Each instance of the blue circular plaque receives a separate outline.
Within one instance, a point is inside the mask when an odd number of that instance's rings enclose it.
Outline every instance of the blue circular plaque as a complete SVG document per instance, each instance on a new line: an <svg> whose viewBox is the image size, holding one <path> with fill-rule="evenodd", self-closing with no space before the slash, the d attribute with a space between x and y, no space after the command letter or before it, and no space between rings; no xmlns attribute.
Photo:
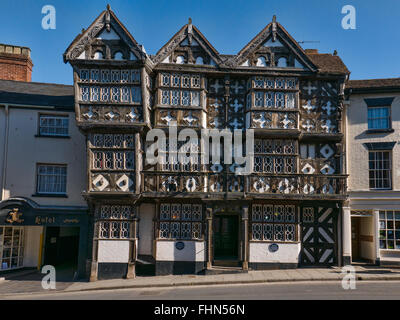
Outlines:
<svg viewBox="0 0 400 320"><path fill-rule="evenodd" d="M177 242L175 246L177 250L181 250L184 249L185 245L184 242L180 242L182 241L178 242Z"/></svg>
<svg viewBox="0 0 400 320"><path fill-rule="evenodd" d="M279 250L279 248L278 244L274 243L272 244L270 244L269 247L269 251L271 252L275 252Z"/></svg>

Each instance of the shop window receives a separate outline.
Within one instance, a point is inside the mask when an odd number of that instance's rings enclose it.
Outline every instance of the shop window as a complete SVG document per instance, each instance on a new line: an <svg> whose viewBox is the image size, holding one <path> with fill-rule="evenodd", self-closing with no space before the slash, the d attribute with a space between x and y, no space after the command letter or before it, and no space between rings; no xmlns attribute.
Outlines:
<svg viewBox="0 0 400 320"><path fill-rule="evenodd" d="M400 211L379 211L379 237L380 249L386 249L393 250L395 249L400 250Z"/></svg>
<svg viewBox="0 0 400 320"><path fill-rule="evenodd" d="M23 267L24 243L24 227L14 227L0 226L0 270L7 270L12 269L19 268Z"/></svg>

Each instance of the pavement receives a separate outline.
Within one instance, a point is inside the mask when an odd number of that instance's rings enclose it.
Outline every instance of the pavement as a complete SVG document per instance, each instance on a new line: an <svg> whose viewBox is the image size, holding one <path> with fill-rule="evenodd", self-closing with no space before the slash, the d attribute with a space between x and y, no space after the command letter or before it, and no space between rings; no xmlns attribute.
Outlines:
<svg viewBox="0 0 400 320"><path fill-rule="evenodd" d="M86 291L111 290L135 288L153 288L193 286L203 286L241 284L249 284L295 282L326 281L341 281L344 277L341 267L332 267L328 268L305 268L277 270L250 271L247 273L240 273L209 275L177 275L142 277L137 277L133 279L124 279L102 280L94 282L80 281L74 281L65 277L56 282L56 290L44 290L40 284L44 275L36 271L29 271L14 274L4 275L5 280L0 282L0 297L15 294L40 293L50 293L59 292L68 293ZM372 266L354 266L356 273L356 279L360 281L400 281L400 269L395 269Z"/></svg>

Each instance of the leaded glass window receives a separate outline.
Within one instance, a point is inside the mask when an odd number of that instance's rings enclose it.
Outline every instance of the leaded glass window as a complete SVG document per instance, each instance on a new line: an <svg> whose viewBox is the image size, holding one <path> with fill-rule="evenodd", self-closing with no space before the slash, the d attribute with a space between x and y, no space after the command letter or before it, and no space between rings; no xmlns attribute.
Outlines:
<svg viewBox="0 0 400 320"><path fill-rule="evenodd" d="M202 220L202 208L201 204L188 204L166 203L162 203L160 206L159 229L159 238L168 239L202 239L202 234L201 222Z"/></svg>
<svg viewBox="0 0 400 320"><path fill-rule="evenodd" d="M19 268L24 267L23 263L24 253L24 244L25 240L24 235L24 227L0 226L0 270L6 270Z"/></svg>
<svg viewBox="0 0 400 320"><path fill-rule="evenodd" d="M295 205L273 204L253 204L251 210L252 210L251 219L252 240L261 241L297 242L297 210Z"/></svg>

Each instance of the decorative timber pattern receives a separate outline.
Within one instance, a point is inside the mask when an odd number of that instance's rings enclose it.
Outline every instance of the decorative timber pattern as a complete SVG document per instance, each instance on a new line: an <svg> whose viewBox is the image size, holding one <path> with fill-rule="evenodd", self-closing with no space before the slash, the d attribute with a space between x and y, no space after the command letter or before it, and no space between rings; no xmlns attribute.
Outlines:
<svg viewBox="0 0 400 320"><path fill-rule="evenodd" d="M301 262L302 265L332 265L337 263L337 229L338 209L324 206L308 206L302 208L301 215L301 235L302 239Z"/></svg>

